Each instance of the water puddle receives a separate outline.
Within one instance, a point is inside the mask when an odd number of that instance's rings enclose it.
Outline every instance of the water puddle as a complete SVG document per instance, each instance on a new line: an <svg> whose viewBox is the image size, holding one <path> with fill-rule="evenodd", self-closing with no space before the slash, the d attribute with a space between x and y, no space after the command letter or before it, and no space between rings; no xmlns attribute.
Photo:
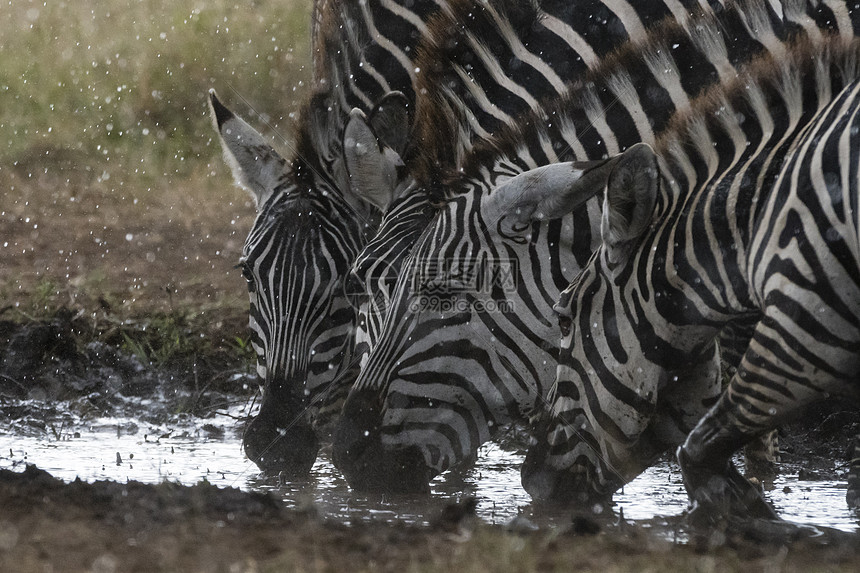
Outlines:
<svg viewBox="0 0 860 573"><path fill-rule="evenodd" d="M467 494L478 498L478 515L488 523L503 524L522 514L536 524L569 523L570 513L553 514L533 508L528 495L520 486L519 469L523 455L505 451L493 443L483 448L475 466L460 474L441 476L432 482L432 496L375 496L352 493L324 451L318 459L307 482L279 484L276 478L263 478L255 466L244 458L235 422L226 416L211 420L185 419L173 425L154 425L130 418L97 418L27 435L0 429L0 468L23 471L25 463L31 463L64 480L134 480L155 484L167 479L191 486L204 479L217 486L272 492L292 507L314 508L321 516L348 524L368 520L425 524L447 504ZM845 506L845 481L800 481L795 474L780 476L766 495L785 519L858 532L858 518ZM615 512L623 511L624 518L638 522L679 515L687 506L687 499L676 464L665 461L651 468L615 496Z"/></svg>

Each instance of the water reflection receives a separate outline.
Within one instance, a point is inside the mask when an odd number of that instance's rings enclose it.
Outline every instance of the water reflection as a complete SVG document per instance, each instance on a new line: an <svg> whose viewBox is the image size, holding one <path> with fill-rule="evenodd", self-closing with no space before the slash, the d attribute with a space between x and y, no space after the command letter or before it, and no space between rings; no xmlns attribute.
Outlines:
<svg viewBox="0 0 860 573"><path fill-rule="evenodd" d="M289 506L314 511L325 518L349 524L370 520L426 524L447 504L469 495L478 498L478 515L488 523L505 524L520 514L539 525L569 523L570 512L533 507L520 484L519 471L522 454L505 451L493 444L486 446L474 466L460 473L441 476L431 483L432 495L404 496L369 495L351 492L324 450L306 482L279 483L278 477L262 477L256 467L241 454L241 439L229 417L220 422L189 420L175 426L153 426L138 420L123 418L105 418L78 425L65 425L60 432L42 432L40 436L0 433L0 468L23 470L24 463L32 463L69 482L77 477L87 481L107 479L122 482L130 479L154 484L166 479L190 485L204 479L218 486L272 492ZM837 481L799 481L796 476L780 476L767 496L785 519L854 531L858 529L857 517L845 505L845 483ZM646 523L660 516L678 516L688 505L678 466L667 461L654 466L615 496L616 507L604 509L604 515L623 512L625 519Z"/></svg>

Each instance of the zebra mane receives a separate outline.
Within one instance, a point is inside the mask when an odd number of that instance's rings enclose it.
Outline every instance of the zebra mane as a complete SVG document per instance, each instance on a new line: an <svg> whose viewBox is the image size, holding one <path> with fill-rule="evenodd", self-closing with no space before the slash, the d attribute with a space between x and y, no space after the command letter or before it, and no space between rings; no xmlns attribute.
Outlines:
<svg viewBox="0 0 860 573"><path fill-rule="evenodd" d="M312 80L315 86L323 78L328 77L331 64L327 59L329 52L327 44L332 43L326 39L330 38L340 23L338 17L339 11L332 6L337 0L315 0L312 7L311 20Z"/></svg>
<svg viewBox="0 0 860 573"><path fill-rule="evenodd" d="M477 177L481 171L489 168L501 158L517 158L528 147L527 142L536 138L553 140L547 129L548 122L569 127L577 118L582 119L606 113L597 95L597 89L612 84L627 84L627 66L641 60L650 64L665 65L669 51L664 39L672 32L686 31L705 49L712 51L722 43L714 39L720 35L721 28L712 14L704 14L694 21L692 28L686 28L681 23L671 19L664 20L653 27L645 40L638 42L627 42L605 57L598 66L588 71L560 97L544 102L543 107L521 115L515 124L507 126L501 130L491 139L479 142L465 160L461 170L467 177ZM455 187L452 191L456 195L457 173L448 173L446 181ZM726 7L726 11L739 9L732 3ZM577 129L567 129L573 133L578 133Z"/></svg>
<svg viewBox="0 0 860 573"><path fill-rule="evenodd" d="M720 134L737 134L742 137L741 126L747 118L767 118L774 101L781 100L792 116L797 117L804 113L804 100L813 96L818 103L832 99L831 86L836 79L843 85L860 79L860 40L847 41L835 34L823 36L823 42L813 42L803 36L795 40L783 58L777 59L768 53L756 58L730 83L714 86L692 102L691 109L676 114L656 142L655 149L667 162L670 168L682 171L689 182L698 177L692 172L691 151L695 158L700 177L708 177L719 169L719 157L714 148ZM810 86L803 79L814 76L814 85Z"/></svg>
<svg viewBox="0 0 860 573"><path fill-rule="evenodd" d="M311 174L324 174L332 178L331 168L339 159L342 153L342 134L350 109L360 107L367 111L372 103L359 95L354 87L353 73L362 66L366 49L375 44L363 24L360 2L353 0L342 1L318 0L313 7L311 29L314 74L312 88L300 106L297 118L293 120L293 131L295 135L295 153L290 162L293 181L302 190L313 189ZM382 97L381 86L372 86L375 90L369 97Z"/></svg>
<svg viewBox="0 0 860 573"><path fill-rule="evenodd" d="M290 161L292 181L302 190L314 188L313 174L327 174L331 176L329 167L342 152L341 136L347 111L338 105L338 99L327 89L319 89L312 92L300 108L298 117L294 120L295 144L293 157Z"/></svg>
<svg viewBox="0 0 860 573"><path fill-rule="evenodd" d="M311 28L312 36L312 55L315 89L334 89L341 88L343 103L352 107L360 104L369 105L373 102L346 101L350 96L347 89L352 75L357 72L362 65L367 49L376 43L366 28L361 9L362 0L317 0L313 8ZM370 94L371 98L379 98L381 93Z"/></svg>
<svg viewBox="0 0 860 573"><path fill-rule="evenodd" d="M707 10L685 20L669 18L653 25L644 40L627 42L603 58L599 65L587 71L560 96L542 102L541 107L520 115L514 124L503 126L493 137L477 142L458 168L450 169L437 175L448 197L468 190L468 179L479 179L501 162L523 163L521 158L530 156L529 149L536 148L552 149L560 161L583 158L577 149L579 137L590 130L589 118L601 118L611 110L599 97L599 93L610 93L623 102L636 94L629 73L630 66L643 65L652 70L676 71L668 38L682 36L688 38L700 52L709 54L717 63L717 71L722 81L728 81L735 73L722 38L727 33L726 22L749 28L754 24L758 35L777 36L772 27L772 15L766 2L753 0L728 0L718 16ZM783 13L792 15L792 23L799 19L806 4L801 0L789 0L783 8ZM654 143L650 126L639 126L647 143ZM687 101L672 101L681 111L687 107ZM434 197L437 203L443 203L447 197Z"/></svg>
<svg viewBox="0 0 860 573"><path fill-rule="evenodd" d="M473 81L466 76L477 51L493 52L494 40L505 34L525 37L530 29L540 21L541 12L537 0L500 0L489 4L480 0L453 0L449 5L428 22L428 33L419 46L416 61L416 107L413 133L405 157L411 173L420 183L436 180L445 168L458 164L463 147L479 136L488 134L476 133L476 122L470 120L462 99L464 95L455 90Z"/></svg>

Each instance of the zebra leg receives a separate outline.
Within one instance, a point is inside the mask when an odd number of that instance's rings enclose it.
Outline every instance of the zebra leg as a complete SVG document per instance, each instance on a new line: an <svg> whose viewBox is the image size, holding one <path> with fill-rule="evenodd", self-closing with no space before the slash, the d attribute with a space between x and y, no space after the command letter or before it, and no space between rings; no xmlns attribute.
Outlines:
<svg viewBox="0 0 860 573"><path fill-rule="evenodd" d="M778 472L779 452L778 430L773 430L758 437L744 446L743 451L745 462L745 472L746 476L758 478L760 480L772 480Z"/></svg>
<svg viewBox="0 0 860 573"><path fill-rule="evenodd" d="M700 421L677 451L677 456L682 472L685 487L693 502L693 512L713 518L735 514L768 519L778 519L777 515L753 485L742 476L731 461L731 455L746 442L752 440L756 435L744 433L737 422L737 408L726 392L719 401Z"/></svg>
<svg viewBox="0 0 860 573"><path fill-rule="evenodd" d="M720 351L723 364L724 380L728 381L735 374L737 366L740 362L749 344L760 316L755 315L728 323L720 333ZM778 473L779 452L778 447L778 431L774 430L755 439L744 446L745 467L747 476L754 476L760 479L773 479Z"/></svg>
<svg viewBox="0 0 860 573"><path fill-rule="evenodd" d="M848 480L848 490L846 496L846 500L849 507L856 510L860 510L860 433L854 438Z"/></svg>
<svg viewBox="0 0 860 573"><path fill-rule="evenodd" d="M677 452L686 487L695 508L703 508L710 514L736 514L770 518L776 515L756 489L738 473L731 463L731 454L748 442L793 418L807 406L832 394L857 399L856 373L860 370L857 332L851 324L841 330L832 328L838 319L822 315L802 324L787 319L792 314L774 304L764 314L740 363L726 390L716 405L700 421ZM803 297L797 296L801 304L808 303ZM804 314L797 312L797 317L806 318ZM824 324L832 330L826 332Z"/></svg>

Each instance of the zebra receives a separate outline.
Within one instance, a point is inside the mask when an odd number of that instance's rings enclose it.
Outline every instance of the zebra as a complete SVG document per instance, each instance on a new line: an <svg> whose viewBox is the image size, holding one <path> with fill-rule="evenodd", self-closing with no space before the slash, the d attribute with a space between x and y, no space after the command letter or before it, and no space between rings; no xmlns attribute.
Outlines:
<svg viewBox="0 0 860 573"><path fill-rule="evenodd" d="M595 187L603 195L602 244L558 302L563 339L557 382L550 395L553 419L523 468L524 482L534 497L606 496L643 469L656 454L678 441L677 429L692 429L678 452L685 484L696 506L707 514L739 513L772 519L775 514L730 462L731 453L749 439L800 413L803 406L830 393L858 398L856 379L860 366L860 223L857 152L860 143L860 43L830 37L823 45L799 41L782 60L762 56L734 83L711 90L691 112L680 114L652 149L642 144L608 160L614 165ZM755 332L724 394L712 376L715 341L723 325L756 316ZM677 400L693 386L702 401Z"/></svg>
<svg viewBox="0 0 860 573"><path fill-rule="evenodd" d="M374 194L387 197L387 203L378 205L386 212L380 228L356 260L347 287L358 311L356 353L362 355L362 367L379 334L403 258L433 215L433 196L420 183L436 180L444 165L454 170L471 147L513 120L520 113L539 106L538 101L564 93L568 81L596 64L612 48L629 40L644 41L648 27L668 17L685 23L695 11L711 11L711 3L720 6L722 2L698 0L671 0L633 7L624 2L524 2L504 0L489 3L478 0L455 0L428 23L429 32L419 47L416 116L405 158L409 177ZM373 174L387 169L381 153L364 155L365 169L353 171ZM355 188L366 191L378 189L374 181L360 180ZM327 417L339 415L339 402L324 412ZM340 384L338 390L348 389L348 385Z"/></svg>
<svg viewBox="0 0 860 573"><path fill-rule="evenodd" d="M258 213L244 246L240 264L249 289L251 342L257 357L257 371L264 389L260 410L244 432L243 444L246 455L262 469L297 476L306 474L315 460L319 448L314 409L328 398L328 390L337 374L351 364L355 313L343 294L343 285L351 263L379 222L378 208L354 190L344 152L367 142L366 122L373 130L372 146L402 153L406 135L391 128L412 112L415 49L426 28L426 20L443 5L443 0L355 0L336 2L321 0L315 3L312 18L313 90L300 113L293 156L287 160L277 153L257 131L234 114L211 92L210 113L236 181L251 192ZM355 113L366 113L361 123L349 122Z"/></svg>
<svg viewBox="0 0 860 573"><path fill-rule="evenodd" d="M821 42L822 30L834 27L844 36L853 36L855 23L845 4L828 3L829 17L809 17L805 3L786 2L781 19L762 1L728 6L716 16L705 14L683 23L665 23L643 43L633 43L586 75L566 96L524 117L492 141L476 146L460 169L446 183L444 200L405 258L381 332L349 394L335 430L333 457L352 487L359 489L425 491L432 477L475 455L477 448L509 423L525 421L536 411L555 378L558 342L553 340L552 305L598 243L599 204L595 198L574 210L566 192L550 202L573 211L562 220L542 221L545 206L524 206L519 196L544 179L570 183L575 171L559 162L571 157L600 159L641 141L654 141L654 131L664 126L675 109L688 109L691 92L718 81L730 81L737 73L735 65L762 51L785 52L785 38L804 35ZM514 286L493 282L506 275L519 277ZM421 301L434 300L435 308ZM468 284L477 275L483 280Z"/></svg>
<svg viewBox="0 0 860 573"><path fill-rule="evenodd" d="M409 177L386 189L383 224L355 261L347 288L360 315L357 335L363 360L379 335L404 256L433 216L432 203L443 201L437 188L446 170L457 169L477 141L485 141L504 126L513 123L518 114L540 106L540 101L562 94L568 84L564 83L586 67L598 64L605 51L624 40L644 41L649 27L669 15L683 25L698 11L725 10L725 0L670 0L634 7L622 2L543 2L498 1L490 5L480 0L456 0L428 23L430 31L419 47L416 113L405 160ZM835 16L844 32L851 33L852 24L837 0L834 11L821 6L809 7L811 15L801 9L803 2L790 2L785 12L777 1L770 2L792 24L816 33L817 25L830 26ZM371 154L362 159L370 164L363 170L370 173L385 169L385 158ZM507 62L495 52L505 55L529 51L531 65L523 66L515 55ZM375 188L373 181L363 181L356 186L364 194ZM549 78L538 79L542 69ZM526 66L526 73L517 70Z"/></svg>

